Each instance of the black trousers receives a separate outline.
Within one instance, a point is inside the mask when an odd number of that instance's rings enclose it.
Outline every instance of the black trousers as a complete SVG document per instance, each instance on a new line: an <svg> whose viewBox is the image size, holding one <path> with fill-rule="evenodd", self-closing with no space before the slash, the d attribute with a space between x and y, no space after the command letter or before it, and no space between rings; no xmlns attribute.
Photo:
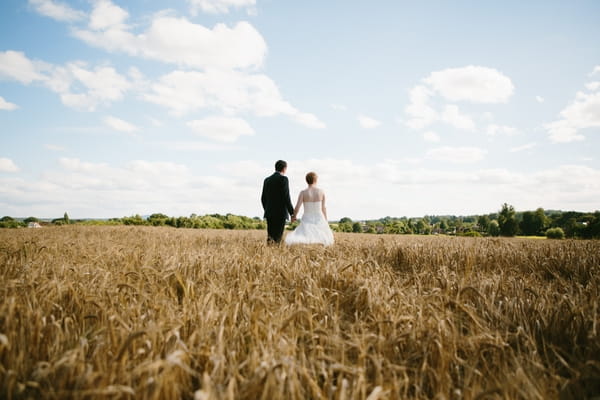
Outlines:
<svg viewBox="0 0 600 400"><path fill-rule="evenodd" d="M268 243L279 243L281 242L285 226L286 218L267 218L267 226L268 240L267 238Z"/></svg>

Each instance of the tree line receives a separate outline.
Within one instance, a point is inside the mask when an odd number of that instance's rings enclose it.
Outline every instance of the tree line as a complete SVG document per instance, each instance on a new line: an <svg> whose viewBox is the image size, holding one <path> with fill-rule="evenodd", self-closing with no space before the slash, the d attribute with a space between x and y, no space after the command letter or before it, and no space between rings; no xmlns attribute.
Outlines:
<svg viewBox="0 0 600 400"><path fill-rule="evenodd" d="M592 213L546 210L539 208L533 211L516 212L514 207L505 203L498 212L482 215L460 216L427 216L415 218L401 217L385 217L377 220L357 221L345 217L336 222L330 222L331 228L337 232L345 232L383 234L419 234L423 235L440 234L462 236L546 236L552 238L600 238L600 210ZM145 217L138 215L103 220L91 219L70 219L66 212L62 218L44 221L34 217L30 217L20 220L7 216L0 218L0 228L13 228L26 227L33 222L43 225L121 225L168 226L179 228L210 229L267 229L264 220L258 217L253 218L231 214L214 214L171 217L158 212ZM289 225L289 229L294 229L297 223Z"/></svg>
<svg viewBox="0 0 600 400"><path fill-rule="evenodd" d="M342 232L354 232L400 234L420 234L424 235L439 234L462 236L502 236L511 237L519 235L524 236L546 236L552 238L580 238L585 239L600 238L600 211L589 213L570 211L547 211L541 208L532 211L516 212L514 207L505 203L498 212L483 215L457 216L450 215L442 216L426 216L419 218L411 218L403 217L399 218L387 217L376 220L360 221L354 221L347 217L341 219L335 226L336 230Z"/></svg>

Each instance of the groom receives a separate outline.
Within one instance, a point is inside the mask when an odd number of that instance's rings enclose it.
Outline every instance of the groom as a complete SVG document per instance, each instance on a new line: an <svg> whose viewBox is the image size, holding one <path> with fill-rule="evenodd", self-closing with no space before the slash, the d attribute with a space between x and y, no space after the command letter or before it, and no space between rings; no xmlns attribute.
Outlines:
<svg viewBox="0 0 600 400"><path fill-rule="evenodd" d="M287 168L287 163L282 160L278 160L275 164L275 172L270 176L265 178L262 191L261 200L264 211L264 216L267 220L268 244L280 243L282 238L286 221L290 214L292 222L297 219L293 214L294 210L290 198L288 178L285 175Z"/></svg>

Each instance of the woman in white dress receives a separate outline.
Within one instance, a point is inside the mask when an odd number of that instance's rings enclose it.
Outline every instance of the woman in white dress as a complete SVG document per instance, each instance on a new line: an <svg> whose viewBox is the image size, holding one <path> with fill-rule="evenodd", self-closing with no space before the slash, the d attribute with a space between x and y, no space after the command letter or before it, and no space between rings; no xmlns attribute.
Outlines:
<svg viewBox="0 0 600 400"><path fill-rule="evenodd" d="M322 244L326 246L332 245L334 241L333 234L327 221L327 216L324 191L316 186L318 175L313 172L309 172L306 176L307 188L300 192L294 211L294 216L298 215L301 206L304 205L304 213L301 219L300 225L293 231L287 234L284 242L289 245L294 244Z"/></svg>

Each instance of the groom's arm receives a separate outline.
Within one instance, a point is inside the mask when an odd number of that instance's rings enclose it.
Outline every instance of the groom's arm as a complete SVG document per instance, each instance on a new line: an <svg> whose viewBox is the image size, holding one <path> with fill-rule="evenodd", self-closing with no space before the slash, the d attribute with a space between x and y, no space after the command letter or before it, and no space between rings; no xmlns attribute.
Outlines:
<svg viewBox="0 0 600 400"><path fill-rule="evenodd" d="M288 178L284 176L284 186L283 190L284 198L285 205L289 213L292 218L294 215L294 209L291 201L289 189L289 182Z"/></svg>
<svg viewBox="0 0 600 400"><path fill-rule="evenodd" d="M261 197L261 203L264 211L266 211L267 201L267 192L266 188L267 184L266 183L266 178L265 181L264 180L263 185Z"/></svg>

